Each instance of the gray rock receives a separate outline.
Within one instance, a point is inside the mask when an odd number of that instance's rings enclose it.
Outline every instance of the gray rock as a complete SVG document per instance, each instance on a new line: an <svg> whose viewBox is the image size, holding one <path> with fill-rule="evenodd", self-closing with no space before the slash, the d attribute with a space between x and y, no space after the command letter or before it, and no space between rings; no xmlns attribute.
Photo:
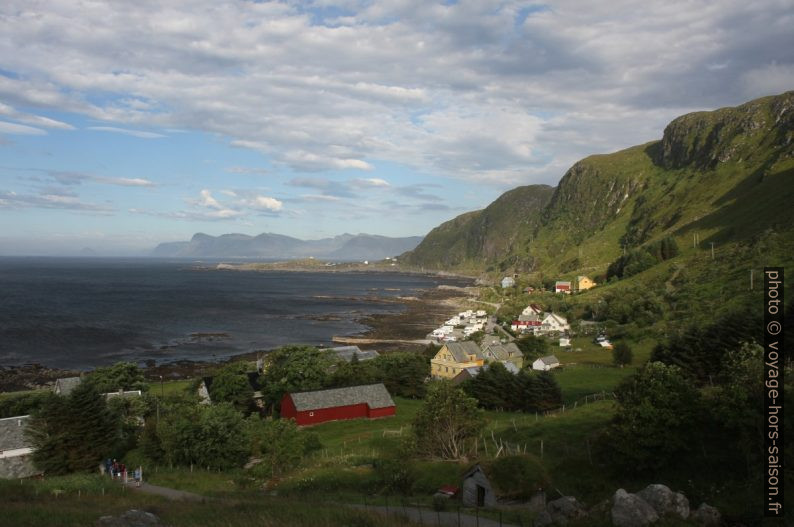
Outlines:
<svg viewBox="0 0 794 527"><path fill-rule="evenodd" d="M566 525L571 521L577 520L587 516L587 512L585 508L575 497L569 496L564 496L547 504L546 510L555 524L562 525Z"/></svg>
<svg viewBox="0 0 794 527"><path fill-rule="evenodd" d="M528 504L528 508L529 512L537 512L544 511L546 507L546 497L545 492L539 491L534 494L530 499Z"/></svg>
<svg viewBox="0 0 794 527"><path fill-rule="evenodd" d="M659 516L651 505L637 495L628 493L623 489L618 489L613 498L613 504L611 512L612 520L613 524L617 527L642 527L655 522L659 519Z"/></svg>
<svg viewBox="0 0 794 527"><path fill-rule="evenodd" d="M553 521L551 516L546 510L542 510L534 520L534 527L547 527L553 524Z"/></svg>
<svg viewBox="0 0 794 527"><path fill-rule="evenodd" d="M155 527L161 525L158 517L148 512L133 509L123 513L117 517L111 516L103 516L95 523L96 527Z"/></svg>
<svg viewBox="0 0 794 527"><path fill-rule="evenodd" d="M652 506L659 516L670 515L685 519L689 517L690 512L688 499L680 492L676 493L670 490L667 486L660 484L652 484L635 494Z"/></svg>
<svg viewBox="0 0 794 527"><path fill-rule="evenodd" d="M697 510L692 513L692 519L698 523L706 527L719 526L721 522L721 514L716 508L709 505L704 502L699 506Z"/></svg>

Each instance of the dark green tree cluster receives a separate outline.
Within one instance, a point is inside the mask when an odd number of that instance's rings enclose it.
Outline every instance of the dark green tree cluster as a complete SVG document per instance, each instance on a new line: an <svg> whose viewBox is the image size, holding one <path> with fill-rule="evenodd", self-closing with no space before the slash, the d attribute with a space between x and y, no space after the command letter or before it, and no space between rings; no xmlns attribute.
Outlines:
<svg viewBox="0 0 794 527"><path fill-rule="evenodd" d="M652 352L651 360L678 366L702 382L713 382L715 377L723 370L723 359L732 351L740 348L744 342L762 342L763 323L761 310L748 306L748 308L734 311L720 317L708 326L692 326L673 336L666 341L657 345Z"/></svg>
<svg viewBox="0 0 794 527"><path fill-rule="evenodd" d="M261 379L263 387L263 394L266 404L272 408L277 408L284 394L290 392L317 390L330 387L333 369L337 364L337 358L331 351L318 349L310 346L285 346L274 351L266 356L265 369Z"/></svg>
<svg viewBox="0 0 794 527"><path fill-rule="evenodd" d="M92 382L100 393L114 392L121 389L125 390L140 390L144 391L148 389L142 370L135 363L125 362L120 362L111 366L98 368L88 374L85 380Z"/></svg>
<svg viewBox="0 0 794 527"><path fill-rule="evenodd" d="M516 374L512 374L500 363L496 362L491 364L472 379L465 381L462 385L463 390L477 401L480 407L497 410L530 412L543 411L560 406L562 400L560 387L550 372L541 372L537 373L523 370Z"/></svg>
<svg viewBox="0 0 794 527"><path fill-rule="evenodd" d="M250 441L245 421L241 413L228 403L209 405L182 405L165 415L156 426L157 440L163 456L163 461L178 465L195 465L214 468L227 468L240 467L247 459L250 452Z"/></svg>
<svg viewBox="0 0 794 527"><path fill-rule="evenodd" d="M119 420L109 409L105 399L91 382L84 382L77 386L68 397L52 397L40 408L36 410L26 431L34 448L33 462L40 470L52 475L95 470L101 462L113 453L119 439Z"/></svg>
<svg viewBox="0 0 794 527"><path fill-rule="evenodd" d="M50 399L56 397L50 390L37 390L33 391L11 396L6 396L0 399L0 418L5 418L33 414L40 410L45 406L50 403Z"/></svg>
<svg viewBox="0 0 794 527"><path fill-rule="evenodd" d="M639 273L648 269L661 262L677 256L680 252L676 242L673 238L669 237L663 239L629 251L610 264L607 270L607 279L616 278L625 278Z"/></svg>
<svg viewBox="0 0 794 527"><path fill-rule="evenodd" d="M254 391L248 380L246 362L236 362L223 367L216 374L213 378L210 389L210 396L213 402L224 402L232 404L239 411L249 413L252 409Z"/></svg>
<svg viewBox="0 0 794 527"><path fill-rule="evenodd" d="M514 342L521 351L524 356L526 363L527 359L545 356L549 355L549 345L547 339L530 334L516 339Z"/></svg>
<svg viewBox="0 0 794 527"><path fill-rule="evenodd" d="M252 443L252 455L263 461L254 468L254 474L264 477L278 476L297 467L305 456L322 447L316 434L299 429L294 420L288 419L262 419L257 416L252 416L247 422Z"/></svg>
<svg viewBox="0 0 794 527"><path fill-rule="evenodd" d="M616 415L602 439L602 443L609 452L609 457L618 469L636 473L657 470L692 452L698 444L692 436L693 424L702 413L701 394L680 368L659 362L649 362L633 376L623 381L616 391L618 405Z"/></svg>
<svg viewBox="0 0 794 527"><path fill-rule="evenodd" d="M630 346L624 341L618 341L614 346L612 351L613 359L613 363L621 367L632 363L633 359L633 353Z"/></svg>

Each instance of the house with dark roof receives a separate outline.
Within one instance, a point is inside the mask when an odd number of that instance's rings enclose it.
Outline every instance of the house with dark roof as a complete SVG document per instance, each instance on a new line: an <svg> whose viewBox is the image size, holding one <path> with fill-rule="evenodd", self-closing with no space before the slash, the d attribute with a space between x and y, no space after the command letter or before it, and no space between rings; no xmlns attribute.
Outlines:
<svg viewBox="0 0 794 527"><path fill-rule="evenodd" d="M490 364L485 364L482 366L476 366L465 368L452 379L452 383L457 385L467 380L473 379L483 371L485 371L489 368ZM504 362L505 369L516 376L521 371L516 365L511 362Z"/></svg>
<svg viewBox="0 0 794 527"><path fill-rule="evenodd" d="M431 374L434 378L447 379L453 378L466 368L480 366L484 365L484 358L480 348L474 341L465 341L461 342L446 342L431 360Z"/></svg>
<svg viewBox="0 0 794 527"><path fill-rule="evenodd" d="M533 362L532 367L534 370L547 371L554 368L561 366L560 361L553 355L548 356L539 358Z"/></svg>
<svg viewBox="0 0 794 527"><path fill-rule="evenodd" d="M0 479L13 479L29 477L39 473L32 464L31 456L33 449L24 432L30 416L20 416L0 419Z"/></svg>
<svg viewBox="0 0 794 527"><path fill-rule="evenodd" d="M68 396L71 392L75 388L79 385L81 381L81 377L70 377L66 378L60 378L56 380L53 390L55 394L64 396Z"/></svg>
<svg viewBox="0 0 794 527"><path fill-rule="evenodd" d="M383 384L375 384L306 392L286 393L281 400L280 413L282 417L295 419L298 425L313 425L329 421L364 418L371 419L392 416L396 414L396 406L390 394Z"/></svg>
<svg viewBox="0 0 794 527"><path fill-rule="evenodd" d="M486 362L500 362L506 365L510 363L520 370L523 365L523 354L516 344L512 342L504 344L501 343L497 344L490 344L483 346L482 353Z"/></svg>
<svg viewBox="0 0 794 527"><path fill-rule="evenodd" d="M378 357L379 353L374 350L363 351L358 346L353 345L349 346L345 346L329 348L329 350L335 353L337 357L349 363L352 361L354 356L360 361L372 360Z"/></svg>

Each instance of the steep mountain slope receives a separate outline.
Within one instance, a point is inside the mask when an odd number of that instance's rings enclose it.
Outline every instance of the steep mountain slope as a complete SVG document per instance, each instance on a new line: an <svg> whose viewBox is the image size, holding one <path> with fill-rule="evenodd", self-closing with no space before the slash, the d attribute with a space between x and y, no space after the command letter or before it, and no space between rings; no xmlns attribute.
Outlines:
<svg viewBox="0 0 794 527"><path fill-rule="evenodd" d="M696 234L701 244L734 242L748 239L770 229L788 231L794 220L794 138L794 91L758 99L737 107L685 115L669 123L661 140L610 154L591 156L576 163L563 177L548 200L539 199L522 209L515 207L533 187L524 187L508 192L484 210L464 215L435 228L405 260L426 268L503 272L536 273L541 279L568 273L598 274L624 251L666 237L675 237L684 248ZM490 217L500 209L503 222L488 222L481 218ZM501 242L496 247L480 242L492 238Z"/></svg>
<svg viewBox="0 0 794 527"><path fill-rule="evenodd" d="M523 246L526 239L530 238L540 224L541 212L552 196L554 188L546 185L531 185L517 188L505 193L485 209L465 214L447 222L432 230L425 239L409 256L410 263L424 267L437 268L477 269L484 263L499 261L506 255Z"/></svg>

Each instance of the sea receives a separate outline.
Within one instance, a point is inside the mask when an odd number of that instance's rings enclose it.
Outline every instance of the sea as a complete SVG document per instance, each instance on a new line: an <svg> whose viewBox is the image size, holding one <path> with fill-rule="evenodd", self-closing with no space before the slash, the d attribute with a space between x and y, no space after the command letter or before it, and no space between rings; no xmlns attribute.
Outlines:
<svg viewBox="0 0 794 527"><path fill-rule="evenodd" d="M398 298L413 296L442 284L465 285L462 281L451 278L396 273L354 272L345 273L215 270L215 263L146 259L47 258L0 257L0 366L35 364L58 368L85 369L125 361L144 364L172 362L181 360L206 361L221 360L230 356L292 344L330 345L332 337L357 335L369 329L358 321L372 314L398 313L406 308Z"/></svg>

